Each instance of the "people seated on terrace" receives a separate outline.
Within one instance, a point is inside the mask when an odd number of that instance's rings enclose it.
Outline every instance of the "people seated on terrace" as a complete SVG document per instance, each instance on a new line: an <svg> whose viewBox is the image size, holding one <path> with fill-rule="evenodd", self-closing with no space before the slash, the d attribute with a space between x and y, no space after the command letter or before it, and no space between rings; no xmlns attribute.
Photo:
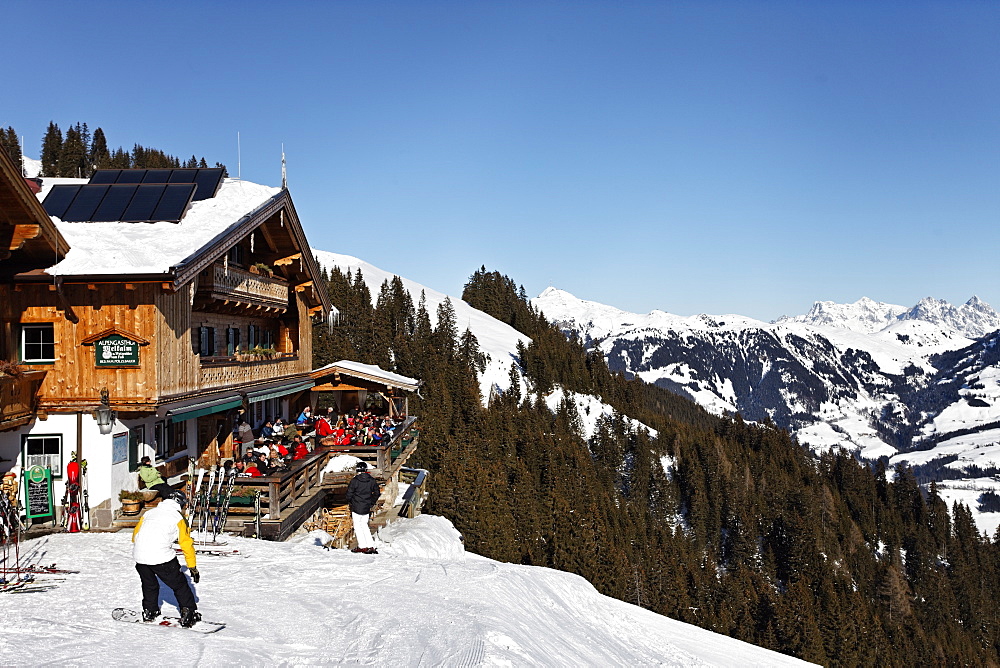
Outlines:
<svg viewBox="0 0 1000 668"><path fill-rule="evenodd" d="M298 460L304 458L309 454L307 445L302 438L303 437L296 435L292 443L293 460Z"/></svg>
<svg viewBox="0 0 1000 668"><path fill-rule="evenodd" d="M292 442L297 435L298 437L298 430L294 424L287 424L284 428L282 434L282 439L286 442Z"/></svg>
<svg viewBox="0 0 1000 668"><path fill-rule="evenodd" d="M311 427L314 421L310 406L306 406L296 419L296 424L303 426Z"/></svg>
<svg viewBox="0 0 1000 668"><path fill-rule="evenodd" d="M334 434L334 430L330 422L325 418L320 418L316 421L315 428L315 433L318 438L325 438Z"/></svg>
<svg viewBox="0 0 1000 668"><path fill-rule="evenodd" d="M274 437L273 426L273 422L270 417L267 417L259 428L260 438L265 439L270 439Z"/></svg>
<svg viewBox="0 0 1000 668"><path fill-rule="evenodd" d="M235 463L238 477L260 477L263 475L257 467L256 462L252 460L249 462L242 460L237 460Z"/></svg>
<svg viewBox="0 0 1000 668"><path fill-rule="evenodd" d="M272 435L276 438L280 438L284 430L285 426L280 416L273 421L272 426Z"/></svg>

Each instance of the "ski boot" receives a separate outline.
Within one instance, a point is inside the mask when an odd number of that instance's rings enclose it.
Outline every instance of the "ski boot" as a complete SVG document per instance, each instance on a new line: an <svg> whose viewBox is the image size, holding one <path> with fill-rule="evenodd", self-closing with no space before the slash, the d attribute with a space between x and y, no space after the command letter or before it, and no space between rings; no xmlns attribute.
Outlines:
<svg viewBox="0 0 1000 668"><path fill-rule="evenodd" d="M182 627L189 628L202 619L202 615L193 609L184 607L180 609L180 624Z"/></svg>
<svg viewBox="0 0 1000 668"><path fill-rule="evenodd" d="M142 617L143 621L148 623L154 621L161 613L159 609L153 610L149 610L143 609L142 613Z"/></svg>
<svg viewBox="0 0 1000 668"><path fill-rule="evenodd" d="M372 547L373 548L366 548L362 549L362 552L366 554L378 554L378 552L376 548Z"/></svg>

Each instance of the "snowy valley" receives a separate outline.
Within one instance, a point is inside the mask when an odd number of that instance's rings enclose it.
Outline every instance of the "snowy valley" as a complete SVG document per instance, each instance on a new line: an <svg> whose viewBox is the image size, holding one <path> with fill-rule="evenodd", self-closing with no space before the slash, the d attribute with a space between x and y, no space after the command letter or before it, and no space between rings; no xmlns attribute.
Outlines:
<svg viewBox="0 0 1000 668"><path fill-rule="evenodd" d="M917 466L924 476L945 480L938 485L947 502L963 501L975 512L979 528L992 535L1000 523L1000 513L979 510L979 496L1000 487L992 473L1000 464L1000 357L997 348L1000 314L975 297L958 307L928 297L911 309L864 299L849 305L818 301L807 315L781 318L771 324L737 315L679 317L659 310L642 316L579 298L551 287L532 302L565 332L574 332L590 346L601 349L611 367L689 397L713 413L738 412L747 420L772 420L817 453L833 448L846 448L869 460L887 457L890 465L901 463Z"/></svg>

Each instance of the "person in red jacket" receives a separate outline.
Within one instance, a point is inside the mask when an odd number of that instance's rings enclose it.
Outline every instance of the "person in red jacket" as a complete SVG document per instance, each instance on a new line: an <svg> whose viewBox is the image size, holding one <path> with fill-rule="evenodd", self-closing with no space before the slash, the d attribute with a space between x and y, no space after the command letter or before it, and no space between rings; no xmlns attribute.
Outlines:
<svg viewBox="0 0 1000 668"><path fill-rule="evenodd" d="M291 445L293 450L293 460L298 460L304 458L308 455L308 449L305 442L302 440L301 436L297 436Z"/></svg>
<svg viewBox="0 0 1000 668"><path fill-rule="evenodd" d="M316 421L315 428L317 437L322 439L323 438L333 435L334 431L329 422L325 418L321 418Z"/></svg>

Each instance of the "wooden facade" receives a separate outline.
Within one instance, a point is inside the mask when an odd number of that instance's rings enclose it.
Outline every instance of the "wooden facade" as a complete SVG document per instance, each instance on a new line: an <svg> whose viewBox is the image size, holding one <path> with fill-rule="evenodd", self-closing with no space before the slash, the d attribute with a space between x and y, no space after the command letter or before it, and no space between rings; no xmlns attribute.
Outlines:
<svg viewBox="0 0 1000 668"><path fill-rule="evenodd" d="M162 274L63 274L46 272L70 249L21 178L7 169L0 180L0 255L7 254L0 262L0 359L26 373L20 378L0 376L0 459L29 465L27 443L42 436L60 442L60 462L69 461L69 452L83 453L91 465L91 505L107 512L108 524L120 489L135 487L134 465L140 453L185 460L218 446L222 454L231 454L231 426L254 395L310 383L312 322L325 316L331 307L324 290L315 289L321 278L287 191L282 191L244 215L202 247ZM105 388L117 418L110 434L98 434L92 414ZM198 407L218 403L218 413Z"/></svg>

